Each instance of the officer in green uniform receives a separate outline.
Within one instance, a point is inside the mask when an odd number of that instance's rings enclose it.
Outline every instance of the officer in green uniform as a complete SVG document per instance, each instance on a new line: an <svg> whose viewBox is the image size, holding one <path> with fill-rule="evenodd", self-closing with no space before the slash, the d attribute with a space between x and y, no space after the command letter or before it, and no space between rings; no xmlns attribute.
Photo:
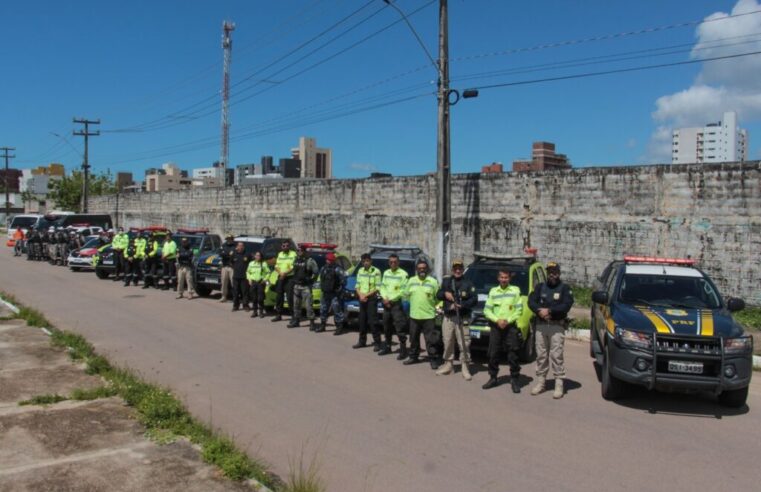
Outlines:
<svg viewBox="0 0 761 492"><path fill-rule="evenodd" d="M112 247L115 270L113 281L119 280L120 274L127 275L126 270L126 262L124 254L129 242L129 236L124 231L122 227L119 227L117 233L112 240Z"/></svg>
<svg viewBox="0 0 761 492"><path fill-rule="evenodd" d="M158 252L161 246L157 238L157 234L154 231L147 240L146 244L145 257L143 261L144 281L143 289L148 289L151 285L155 288L158 288L158 280L156 276L159 260Z"/></svg>
<svg viewBox="0 0 761 492"><path fill-rule="evenodd" d="M409 298L410 308L410 319L409 323L410 335L410 349L409 358L402 363L406 365L419 363L420 343L421 331L425 338L428 357L432 369L437 370L441 364L440 338L435 326L437 295L439 288L438 281L433 277L428 276L429 266L425 261L418 261L416 268L417 275L407 281L404 297Z"/></svg>
<svg viewBox="0 0 761 492"><path fill-rule="evenodd" d="M371 256L368 254L363 254L361 258L361 266L357 272L357 277L355 289L359 302L359 341L352 347L356 349L367 346L367 339L368 329L372 333L373 341L374 351L378 352L381 348L381 340L377 320L377 296L380 288L382 276L380 270L372 265Z"/></svg>
<svg viewBox="0 0 761 492"><path fill-rule="evenodd" d="M147 240L144 234L136 237L134 241L135 247L135 263L133 269L133 276L134 285L137 285L141 277L143 277L143 281L145 282L144 276L142 274L142 265L144 261L146 256Z"/></svg>
<svg viewBox="0 0 761 492"><path fill-rule="evenodd" d="M265 315L264 300L266 281L270 273L270 269L267 263L263 259L262 253L258 250L254 256L254 260L249 263L246 272L246 277L250 286L249 290L252 307L252 319L258 315L262 319Z"/></svg>
<svg viewBox="0 0 761 492"><path fill-rule="evenodd" d="M167 290L170 289L176 280L176 266L177 246L175 242L173 241L171 233L167 233L162 248L161 257L164 283L163 290Z"/></svg>
<svg viewBox="0 0 761 492"><path fill-rule="evenodd" d="M384 308L383 315L383 324L385 340L378 354L380 356L392 353L392 340L395 331L400 345L398 360L405 360L408 354L406 345L407 321L402 305L402 298L408 279L408 275L406 271L399 267L399 259L397 255L392 253L389 257L389 268L383 272L380 293Z"/></svg>
<svg viewBox="0 0 761 492"><path fill-rule="evenodd" d="M284 240L281 245L281 250L278 254L275 264L275 270L278 274L278 278L275 286L275 290L277 295L275 304L276 314L272 319L273 322L282 321L282 312L286 298L291 309L293 309L293 290L294 286L293 277L293 264L297 255L295 251L291 249L291 244L289 240Z"/></svg>
<svg viewBox="0 0 761 492"><path fill-rule="evenodd" d="M498 286L492 288L489 293L485 304L484 313L489 322L490 330L488 353L488 370L490 378L481 388L489 389L499 385L497 378L499 367L499 362L502 352L506 352L511 375L511 388L514 393L520 393L520 387L518 379L520 374L519 352L522 341L521 333L516 324L522 313L523 304L521 298L521 292L519 287L510 285L510 272L506 270L500 270L498 276Z"/></svg>

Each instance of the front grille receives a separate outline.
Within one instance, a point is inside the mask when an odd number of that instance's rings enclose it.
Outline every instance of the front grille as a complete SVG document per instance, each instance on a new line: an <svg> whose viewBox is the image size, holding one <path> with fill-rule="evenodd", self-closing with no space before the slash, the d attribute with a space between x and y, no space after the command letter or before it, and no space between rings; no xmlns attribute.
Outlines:
<svg viewBox="0 0 761 492"><path fill-rule="evenodd" d="M717 356L721 356L721 342L719 338L709 337L686 337L680 336L658 335L656 338L656 350L660 353L666 354L670 353L679 354L712 355Z"/></svg>

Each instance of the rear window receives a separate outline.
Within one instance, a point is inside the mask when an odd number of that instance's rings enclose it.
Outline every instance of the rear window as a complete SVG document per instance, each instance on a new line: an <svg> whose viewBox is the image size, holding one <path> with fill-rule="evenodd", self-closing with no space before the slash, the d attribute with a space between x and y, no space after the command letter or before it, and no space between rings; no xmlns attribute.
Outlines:
<svg viewBox="0 0 761 492"><path fill-rule="evenodd" d="M488 293L490 289L497 286L498 282L497 278L499 273L497 269L477 268L468 268L464 274L464 277L472 282L478 293ZM511 270L511 279L510 284L519 287L522 295L528 295L528 290L529 280L528 271L524 270L516 271Z"/></svg>
<svg viewBox="0 0 761 492"><path fill-rule="evenodd" d="M19 216L13 218L10 227L13 228L27 228L27 229L31 227L39 220L35 217L17 217Z"/></svg>

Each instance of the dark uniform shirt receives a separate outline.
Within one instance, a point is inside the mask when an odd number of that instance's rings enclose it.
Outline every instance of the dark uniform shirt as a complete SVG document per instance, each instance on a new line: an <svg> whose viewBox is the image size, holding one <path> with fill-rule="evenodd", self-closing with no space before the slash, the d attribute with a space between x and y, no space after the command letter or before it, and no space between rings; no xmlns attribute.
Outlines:
<svg viewBox="0 0 761 492"><path fill-rule="evenodd" d="M233 269L233 278L238 279L245 279L248 266L249 262L254 258L244 251L240 253L235 251L230 259L230 265Z"/></svg>
<svg viewBox="0 0 761 492"><path fill-rule="evenodd" d="M189 247L184 247L180 249L177 257L178 265L188 267L192 266L193 254L193 250Z"/></svg>
<svg viewBox="0 0 761 492"><path fill-rule="evenodd" d="M452 303L445 298L445 293L448 292L452 293L460 307L459 313L461 318L466 320L469 318L471 310L478 302L478 297L474 286L471 281L462 277L459 279L450 276L445 277L437 294L437 298L444 301L444 312L446 316L457 316L456 310L451 309Z"/></svg>
<svg viewBox="0 0 761 492"><path fill-rule="evenodd" d="M528 306L536 315L542 307L550 309L550 322L537 318L537 328L541 331L543 327L547 328L551 326L557 327L560 326L565 327L565 321L574 301L571 289L560 280L554 287L545 282L537 286L529 296L528 301Z"/></svg>
<svg viewBox="0 0 761 492"><path fill-rule="evenodd" d="M227 267L232 266L231 262L232 258L235 253L235 249L236 247L235 243L228 243L226 242L222 244L219 252L222 264L223 267Z"/></svg>

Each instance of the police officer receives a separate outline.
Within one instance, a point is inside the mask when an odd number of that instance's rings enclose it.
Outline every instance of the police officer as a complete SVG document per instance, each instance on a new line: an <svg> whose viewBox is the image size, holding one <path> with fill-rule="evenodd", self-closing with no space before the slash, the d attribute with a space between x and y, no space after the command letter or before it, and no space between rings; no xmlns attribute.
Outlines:
<svg viewBox="0 0 761 492"><path fill-rule="evenodd" d="M281 250L278 254L275 264L275 270L278 276L275 286L275 290L277 295L275 304L276 314L272 319L273 322L281 321L284 304L286 297L290 306L293 307L293 264L297 256L296 252L291 249L291 244L289 240L284 240L281 244Z"/></svg>
<svg viewBox="0 0 761 492"><path fill-rule="evenodd" d="M193 251L190 246L189 238L182 238L181 247L177 256L177 263L178 267L177 272L177 299L183 298L186 284L189 292L189 299L193 299L195 296L195 290L193 278Z"/></svg>
<svg viewBox="0 0 761 492"><path fill-rule="evenodd" d="M151 286L158 289L158 280L156 277L157 269L159 262L158 251L159 253L160 245L155 232L150 234L150 236L147 240L146 244L145 255L143 262L144 282L143 289L147 289Z"/></svg>
<svg viewBox="0 0 761 492"><path fill-rule="evenodd" d="M147 240L144 233L136 236L134 240L135 248L135 261L132 270L134 286L136 286L141 278L145 283L145 278L143 274L143 265L146 256Z"/></svg>
<svg viewBox="0 0 761 492"><path fill-rule="evenodd" d="M518 379L520 374L519 351L521 344L521 334L516 324L522 313L522 304L520 288L510 285L510 272L505 269L501 269L498 274L498 286L493 287L488 294L484 310L484 316L489 320L490 332L488 351L488 370L490 378L481 388L486 389L491 389L499 384L497 379L500 357L503 351L507 353L507 359L511 375L511 386L513 393L520 393L520 385Z"/></svg>
<svg viewBox="0 0 761 492"><path fill-rule="evenodd" d="M124 260L124 273L123 278L125 287L129 286L132 281L137 285L138 280L137 277L137 273L140 261L137 258L137 247L134 239L128 239L127 247L123 250Z"/></svg>
<svg viewBox="0 0 761 492"><path fill-rule="evenodd" d="M233 304L232 311L238 311L241 304L245 311L249 311L249 307L248 283L246 276L248 265L253 258L245 251L245 245L241 242L237 242L234 253L231 258L231 264L233 272L232 278L233 288Z"/></svg>
<svg viewBox="0 0 761 492"><path fill-rule="evenodd" d="M270 269L268 264L263 259L262 253L258 250L254 255L253 261L248 264L246 275L249 285L250 298L252 306L252 318L256 317L258 312L259 317L263 318L265 314L264 300L265 294L266 283L270 273Z"/></svg>
<svg viewBox="0 0 761 492"><path fill-rule="evenodd" d="M176 280L176 267L177 245L173 240L171 233L167 233L162 248L161 253L162 271L164 283L162 289L167 290L172 287Z"/></svg>
<svg viewBox="0 0 761 492"><path fill-rule="evenodd" d="M565 376L564 357L564 334L567 324L567 315L574 302L571 288L560 280L560 265L555 262L549 262L546 269L548 277L547 281L535 287L528 300L528 306L537 316L536 326L537 376L537 382L531 392L532 396L545 392L546 380L550 364L555 380L553 399L562 399L564 392L563 380Z"/></svg>
<svg viewBox="0 0 761 492"><path fill-rule="evenodd" d="M321 291L320 310L320 326L314 330L317 333L326 331L327 319L331 310L333 311L335 328L334 335L343 333L345 324L343 305L343 291L345 284L346 273L336 262L336 256L332 251L326 254L326 262L319 274Z"/></svg>
<svg viewBox="0 0 761 492"><path fill-rule="evenodd" d="M430 367L435 370L441 366L441 354L439 350L439 338L435 328L436 307L437 301L436 297L439 287L437 280L428 275L429 269L427 262L421 260L416 263L416 275L408 280L404 296L409 299L410 307L410 347L409 358L402 363L406 365L419 363L420 343L420 334L424 334Z"/></svg>
<svg viewBox="0 0 761 492"><path fill-rule="evenodd" d="M372 265L371 256L366 253L361 256L361 267L357 270L355 290L359 301L359 340L352 348L357 349L367 346L367 339L368 331L372 333L374 351L377 352L381 350L381 339L377 321L377 300L382 278L380 270Z"/></svg>
<svg viewBox="0 0 761 492"><path fill-rule="evenodd" d="M129 242L129 236L124 231L122 227L118 227L118 233L112 238L112 247L115 269L113 281L119 280L120 273L126 275L125 270L126 263L125 262L124 252Z"/></svg>
<svg viewBox="0 0 761 492"><path fill-rule="evenodd" d="M452 262L452 275L444 278L437 295L438 299L444 301L444 316L442 326L444 345L444 364L435 374L440 375L446 375L452 373L455 348L455 342L459 345L461 366L461 372L465 380L470 381L472 377L468 366L470 362L470 338L469 329L465 324L470 318L471 309L476 305L478 300L475 286L463 276L464 270L464 262L458 259Z"/></svg>
<svg viewBox="0 0 761 492"><path fill-rule="evenodd" d="M379 352L379 356L390 354L392 350L393 333L396 333L400 346L399 353L397 359L402 360L406 359L408 355L406 343L408 324L402 305L402 298L408 279L408 273L399 267L399 256L393 253L388 257L389 267L383 272L380 290L380 295L384 308L382 320L385 339Z"/></svg>
<svg viewBox="0 0 761 492"><path fill-rule="evenodd" d="M308 256L306 246L300 245L297 251L297 256L293 264L293 280L294 284L293 291L292 318L288 325L289 328L294 328L299 326L302 308L302 304L305 304L306 315L310 325L310 331L316 331L312 298L312 287L319 273L318 266L314 259Z"/></svg>
<svg viewBox="0 0 761 492"><path fill-rule="evenodd" d="M233 271L232 264L232 258L235 252L236 246L234 242L234 237L232 234L228 233L225 238L225 242L221 246L219 253L221 261L221 295L220 302L227 302L230 295L230 291L232 286Z"/></svg>

